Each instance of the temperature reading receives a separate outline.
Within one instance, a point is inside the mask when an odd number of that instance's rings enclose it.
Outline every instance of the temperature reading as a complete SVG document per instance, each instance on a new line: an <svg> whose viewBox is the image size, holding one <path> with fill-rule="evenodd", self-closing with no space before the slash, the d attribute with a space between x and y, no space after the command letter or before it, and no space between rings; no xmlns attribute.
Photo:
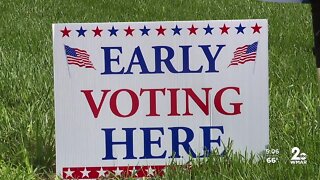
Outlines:
<svg viewBox="0 0 320 180"><path fill-rule="evenodd" d="M278 156L280 152L279 149L266 149L266 162L269 164L274 164L278 162L279 160Z"/></svg>
<svg viewBox="0 0 320 180"><path fill-rule="evenodd" d="M266 161L268 161L266 162L270 164L271 162L273 164L277 162L279 160L277 159L279 158L275 157L270 158L272 157L268 157Z"/></svg>

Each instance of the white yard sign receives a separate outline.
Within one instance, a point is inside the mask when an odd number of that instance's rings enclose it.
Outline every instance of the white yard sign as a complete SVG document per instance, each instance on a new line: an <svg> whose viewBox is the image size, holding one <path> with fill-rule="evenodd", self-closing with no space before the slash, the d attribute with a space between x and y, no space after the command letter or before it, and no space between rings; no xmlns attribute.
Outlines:
<svg viewBox="0 0 320 180"><path fill-rule="evenodd" d="M56 131L56 173L66 179L84 179L113 176L151 177L163 173L163 168L174 159L184 164L190 157L205 157L215 148L222 152L229 139L233 141L233 147L235 151L259 153L264 150L269 141L268 88L268 25L266 20L229 20L221 21L149 22L55 24L53 28Z"/></svg>

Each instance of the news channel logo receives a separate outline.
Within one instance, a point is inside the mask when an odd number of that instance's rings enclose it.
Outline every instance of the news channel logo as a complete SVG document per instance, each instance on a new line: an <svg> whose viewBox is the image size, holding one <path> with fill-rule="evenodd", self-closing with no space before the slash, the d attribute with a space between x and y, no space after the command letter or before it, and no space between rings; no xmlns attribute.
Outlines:
<svg viewBox="0 0 320 180"><path fill-rule="evenodd" d="M294 155L291 157L291 159L290 163L293 164L307 164L307 154L303 152L300 151L300 148L296 147L294 147L291 149L291 153Z"/></svg>
<svg viewBox="0 0 320 180"><path fill-rule="evenodd" d="M300 148L296 147L294 147L291 149L291 153L292 155L290 159L290 163L293 164L307 164L307 154L303 152L301 152ZM279 162L279 160L280 150L275 148L276 149L270 148L265 150L266 156L266 162L269 164L275 164Z"/></svg>

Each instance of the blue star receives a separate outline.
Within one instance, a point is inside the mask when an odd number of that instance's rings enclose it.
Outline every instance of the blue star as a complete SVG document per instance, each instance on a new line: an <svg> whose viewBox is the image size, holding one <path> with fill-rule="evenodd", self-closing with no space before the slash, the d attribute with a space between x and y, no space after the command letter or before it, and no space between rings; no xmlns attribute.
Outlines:
<svg viewBox="0 0 320 180"><path fill-rule="evenodd" d="M145 35L149 36L148 32L149 32L150 29L147 29L145 25L144 28L139 30L142 32L141 36Z"/></svg>
<svg viewBox="0 0 320 180"><path fill-rule="evenodd" d="M206 28L202 28L207 32L205 32L205 36L207 34L212 34L212 30L215 28L210 27L209 23Z"/></svg>
<svg viewBox="0 0 320 180"><path fill-rule="evenodd" d="M85 37L85 32L88 30L84 30L81 25L81 28L79 30L75 30L78 32L78 37L83 36Z"/></svg>
<svg viewBox="0 0 320 180"><path fill-rule="evenodd" d="M238 27L234 27L238 30L237 33L237 34L241 33L244 34L244 29L247 27L243 27L240 22L240 25Z"/></svg>
<svg viewBox="0 0 320 180"><path fill-rule="evenodd" d="M175 28L172 28L173 32L174 32L173 35L177 35L176 34L180 35L180 30L181 32L182 28L179 28L176 24Z"/></svg>
<svg viewBox="0 0 320 180"><path fill-rule="evenodd" d="M110 36L113 36L111 35L117 36L117 33L118 29L115 29L113 25L112 28L107 30L110 32Z"/></svg>

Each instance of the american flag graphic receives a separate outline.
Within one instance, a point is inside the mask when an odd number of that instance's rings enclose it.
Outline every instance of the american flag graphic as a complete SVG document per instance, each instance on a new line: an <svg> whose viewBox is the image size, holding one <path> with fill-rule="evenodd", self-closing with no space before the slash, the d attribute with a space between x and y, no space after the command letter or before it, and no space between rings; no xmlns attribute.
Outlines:
<svg viewBox="0 0 320 180"><path fill-rule="evenodd" d="M92 63L89 58L90 55L87 52L87 51L76 48L73 48L69 46L65 45L65 50L68 63L68 64L72 64L76 65L80 67L91 68L95 69Z"/></svg>
<svg viewBox="0 0 320 180"><path fill-rule="evenodd" d="M246 45L241 47L238 47L234 53L234 56L230 63L228 67L235 65L243 64L250 61L255 61L256 57L257 50L258 44L258 42L254 42L254 43L250 45Z"/></svg>

